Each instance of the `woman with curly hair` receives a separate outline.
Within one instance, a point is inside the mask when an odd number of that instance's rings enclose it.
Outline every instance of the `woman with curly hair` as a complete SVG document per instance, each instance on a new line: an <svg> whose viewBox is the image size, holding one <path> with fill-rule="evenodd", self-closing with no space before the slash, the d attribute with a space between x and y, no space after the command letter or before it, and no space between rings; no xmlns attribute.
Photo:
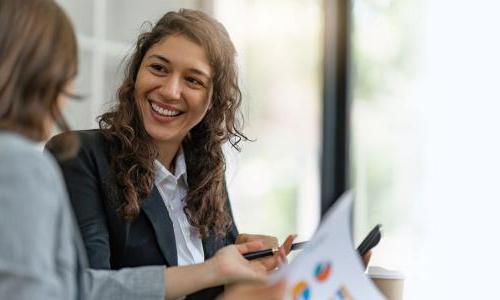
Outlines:
<svg viewBox="0 0 500 300"><path fill-rule="evenodd" d="M222 146L226 141L239 150L238 143L248 138L239 130L238 115L241 99L235 58L236 52L227 32L219 22L199 11L183 9L178 12L167 12L151 30L140 35L125 72L125 78L117 93L118 103L113 109L99 117L99 129L76 132L80 139L81 148L74 159L60 162L71 199L88 254L91 267L102 269L117 269L128 267L151 265L177 266L200 263L214 255L217 250L229 244L259 240L267 247L277 247L277 239L268 236L239 235L233 220L224 179L225 161ZM208 300L220 293L221 288L211 288L191 297ZM253 263L269 270L276 268L276 256ZM64 134L52 139L47 146L55 155Z"/></svg>

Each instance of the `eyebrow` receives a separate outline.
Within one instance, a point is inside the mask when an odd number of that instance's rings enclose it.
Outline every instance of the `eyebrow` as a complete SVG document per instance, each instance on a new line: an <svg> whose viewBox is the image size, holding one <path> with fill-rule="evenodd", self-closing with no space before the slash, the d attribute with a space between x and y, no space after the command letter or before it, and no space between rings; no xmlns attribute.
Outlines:
<svg viewBox="0 0 500 300"><path fill-rule="evenodd" d="M192 72L203 76L207 78L207 79L211 79L211 78L207 73L196 68L189 68L188 70ZM167 64L169 64L171 63L167 58L157 54L153 54L149 56L148 59L155 58L160 60Z"/></svg>

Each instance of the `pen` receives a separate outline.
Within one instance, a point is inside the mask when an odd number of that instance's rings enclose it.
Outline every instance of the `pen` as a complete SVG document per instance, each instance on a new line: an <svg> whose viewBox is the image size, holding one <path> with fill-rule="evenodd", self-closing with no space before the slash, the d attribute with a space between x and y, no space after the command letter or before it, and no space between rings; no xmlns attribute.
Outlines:
<svg viewBox="0 0 500 300"><path fill-rule="evenodd" d="M247 260L251 260L263 257L270 256L279 251L279 247L277 247L269 249L252 252L247 253L243 255ZM305 241L303 242L293 243L291 247L290 251L297 250L302 248L309 242Z"/></svg>

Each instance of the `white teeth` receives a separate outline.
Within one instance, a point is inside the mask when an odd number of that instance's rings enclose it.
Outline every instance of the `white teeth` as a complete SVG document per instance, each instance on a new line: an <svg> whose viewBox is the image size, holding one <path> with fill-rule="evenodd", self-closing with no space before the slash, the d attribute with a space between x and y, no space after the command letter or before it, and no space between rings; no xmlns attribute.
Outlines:
<svg viewBox="0 0 500 300"><path fill-rule="evenodd" d="M151 105L154 111L162 115L167 116L176 116L180 114L181 112L179 111L164 109L152 102L151 101Z"/></svg>

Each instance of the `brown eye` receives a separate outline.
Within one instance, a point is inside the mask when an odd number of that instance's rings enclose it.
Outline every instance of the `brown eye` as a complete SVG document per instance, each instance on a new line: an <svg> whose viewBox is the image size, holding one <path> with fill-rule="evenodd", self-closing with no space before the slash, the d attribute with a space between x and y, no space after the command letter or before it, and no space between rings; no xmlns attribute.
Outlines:
<svg viewBox="0 0 500 300"><path fill-rule="evenodd" d="M198 87L204 87L204 83L199 80L193 77L187 77L186 80L190 85Z"/></svg>
<svg viewBox="0 0 500 300"><path fill-rule="evenodd" d="M157 73L166 73L167 71L162 65L158 64L153 64L148 67L154 72Z"/></svg>

